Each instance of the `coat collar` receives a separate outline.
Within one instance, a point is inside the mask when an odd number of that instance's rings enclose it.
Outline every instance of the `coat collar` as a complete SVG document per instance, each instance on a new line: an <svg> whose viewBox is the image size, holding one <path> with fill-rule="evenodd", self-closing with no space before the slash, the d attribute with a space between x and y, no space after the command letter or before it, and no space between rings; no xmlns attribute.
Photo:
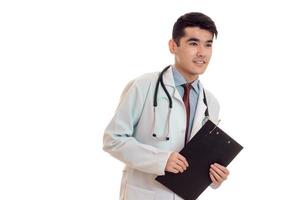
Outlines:
<svg viewBox="0 0 300 200"><path fill-rule="evenodd" d="M203 125L205 123L203 123L205 119L205 112L207 107L204 102L204 94L203 92L204 90L201 83L200 84L200 80L199 83L198 83L201 89L200 88L200 93L198 99L198 101L195 114L194 121L192 127L192 129L190 139L198 132Z"/></svg>
<svg viewBox="0 0 300 200"><path fill-rule="evenodd" d="M172 93L174 98L183 104L182 98L177 90L175 85L173 73L172 68L173 66L171 65L163 75L163 79L165 86L167 86L172 87L173 91Z"/></svg>
<svg viewBox="0 0 300 200"><path fill-rule="evenodd" d="M172 68L173 66L171 65L163 75L163 79L164 83L166 86L170 86L174 88L175 88L175 84L173 75Z"/></svg>

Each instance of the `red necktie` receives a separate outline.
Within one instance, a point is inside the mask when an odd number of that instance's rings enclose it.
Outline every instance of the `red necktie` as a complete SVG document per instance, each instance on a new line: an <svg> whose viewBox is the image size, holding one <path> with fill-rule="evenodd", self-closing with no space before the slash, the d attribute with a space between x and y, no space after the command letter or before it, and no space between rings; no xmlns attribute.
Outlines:
<svg viewBox="0 0 300 200"><path fill-rule="evenodd" d="M181 86L185 87L184 88L184 92L183 99L182 97L186 110L186 123L185 140L185 144L187 144L189 137L189 128L190 112L190 106L189 97L190 91L192 87L191 83L187 83Z"/></svg>

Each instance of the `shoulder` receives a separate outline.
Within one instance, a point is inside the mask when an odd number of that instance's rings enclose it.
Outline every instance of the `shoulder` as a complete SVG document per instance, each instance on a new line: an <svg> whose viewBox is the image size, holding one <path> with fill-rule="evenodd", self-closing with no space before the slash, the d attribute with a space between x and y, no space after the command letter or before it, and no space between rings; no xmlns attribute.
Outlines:
<svg viewBox="0 0 300 200"><path fill-rule="evenodd" d="M147 93L151 87L152 86L156 87L155 86L155 84L157 80L159 73L160 72L153 72L151 73L146 73L129 81L126 85L122 93L121 98L125 96L124 95L130 91L134 91L140 93L140 94Z"/></svg>
<svg viewBox="0 0 300 200"><path fill-rule="evenodd" d="M150 73L146 73L140 76L135 78L128 82L126 87L130 87L141 88L149 87L151 84L156 83L159 73L160 72L154 72Z"/></svg>
<svg viewBox="0 0 300 200"><path fill-rule="evenodd" d="M134 81L135 85L140 86L142 86L153 83L154 82L156 82L159 74L159 72L154 72L150 73L146 73L138 77L131 81Z"/></svg>

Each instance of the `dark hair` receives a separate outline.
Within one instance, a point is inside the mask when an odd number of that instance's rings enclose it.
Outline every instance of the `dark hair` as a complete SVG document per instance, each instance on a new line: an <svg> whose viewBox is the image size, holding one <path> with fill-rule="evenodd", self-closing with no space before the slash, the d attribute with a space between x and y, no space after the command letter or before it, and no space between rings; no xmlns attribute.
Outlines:
<svg viewBox="0 0 300 200"><path fill-rule="evenodd" d="M178 18L173 27L172 38L176 43L178 47L179 45L179 41L185 34L184 29L187 27L199 27L200 29L204 29L210 32L216 37L217 37L218 32L214 22L211 18L201 13L197 12L191 12L183 15Z"/></svg>

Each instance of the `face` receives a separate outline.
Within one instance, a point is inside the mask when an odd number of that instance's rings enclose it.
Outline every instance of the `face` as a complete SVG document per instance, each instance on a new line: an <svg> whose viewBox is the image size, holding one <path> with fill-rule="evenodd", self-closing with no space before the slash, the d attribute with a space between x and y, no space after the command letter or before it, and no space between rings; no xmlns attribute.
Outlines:
<svg viewBox="0 0 300 200"><path fill-rule="evenodd" d="M175 65L178 71L184 76L186 80L190 82L196 80L200 74L204 73L209 63L212 53L213 34L206 30L195 27L186 27L185 30L185 35L181 38L179 42L179 46L178 47L174 40L170 40L169 45L170 51L174 54L175 58Z"/></svg>

